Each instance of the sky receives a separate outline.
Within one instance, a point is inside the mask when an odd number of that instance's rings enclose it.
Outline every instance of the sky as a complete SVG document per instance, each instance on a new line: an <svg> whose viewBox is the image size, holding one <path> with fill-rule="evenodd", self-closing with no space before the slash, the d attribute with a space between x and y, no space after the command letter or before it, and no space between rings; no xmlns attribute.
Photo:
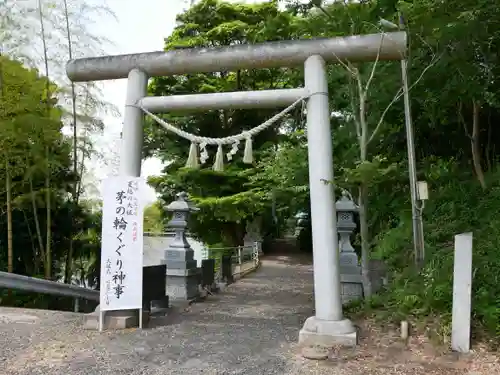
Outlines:
<svg viewBox="0 0 500 375"><path fill-rule="evenodd" d="M127 54L163 50L164 44L164 38L168 37L174 29L176 16L189 6L192 0L107 0L107 4L116 16L116 20L108 15L92 26L92 30L95 35L103 35L114 44L107 50L107 54ZM103 136L95 142L107 156L103 159L115 159L114 164L118 163L117 158L119 154L120 134L122 127L122 115L118 117L104 116L105 130ZM121 80L107 81L100 82L104 100L113 103L123 114L126 92L126 79ZM113 174L113 166L106 165L100 160L93 160L91 170L93 177L100 181ZM146 178L152 175L157 175L161 173L163 167L160 160L153 158L147 160L143 160L141 176ZM149 187L146 199L149 204L156 200L156 192ZM99 186L99 191L89 194L100 196L102 191ZM257 0L245 0L250 3Z"/></svg>
<svg viewBox="0 0 500 375"><path fill-rule="evenodd" d="M187 4L187 0L108 0L108 6L116 15L116 20L107 16L93 27L94 34L106 36L114 44L108 50L108 54L126 54L162 50L164 45L164 38L169 36L175 26L175 17ZM126 91L126 80L102 81L103 98L113 104L123 113ZM117 117L105 116L103 118L106 128L102 139L98 140L98 144L118 146L122 123L122 116ZM143 163L141 176L146 178L151 175L158 175L162 169L162 163L157 159L147 159ZM111 174L111 167L105 167L101 164L93 172L99 180ZM148 204L157 199L154 191L151 187L147 193Z"/></svg>

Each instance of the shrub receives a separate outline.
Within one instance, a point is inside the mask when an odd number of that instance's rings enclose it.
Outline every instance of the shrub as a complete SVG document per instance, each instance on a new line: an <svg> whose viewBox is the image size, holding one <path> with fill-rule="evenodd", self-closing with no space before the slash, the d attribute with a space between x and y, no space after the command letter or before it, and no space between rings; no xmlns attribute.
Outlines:
<svg viewBox="0 0 500 375"><path fill-rule="evenodd" d="M391 283L386 290L365 303L364 308L372 311L377 308L377 314L386 318L398 319L410 316L420 319L427 317L437 317L445 331L449 331L452 307L453 257L454 235L464 232L473 232L473 266L472 307L473 329L483 331L495 336L500 336L500 214L500 173L488 176L491 183L487 190L483 191L475 179L465 180L461 178L438 177L433 181L430 198L424 211L424 227L426 248L426 264L417 275L412 270L412 231L411 218L406 209L400 209L403 213L392 227L378 234L376 238L373 257L386 261L392 276Z"/></svg>

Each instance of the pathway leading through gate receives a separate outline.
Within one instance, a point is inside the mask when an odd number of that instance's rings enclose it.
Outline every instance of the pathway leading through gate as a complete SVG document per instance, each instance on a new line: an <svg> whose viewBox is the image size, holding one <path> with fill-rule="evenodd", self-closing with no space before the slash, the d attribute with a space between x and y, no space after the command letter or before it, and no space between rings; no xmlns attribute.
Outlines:
<svg viewBox="0 0 500 375"><path fill-rule="evenodd" d="M306 257L282 256L266 257L260 269L203 302L192 305L189 309L169 316L154 318L150 327L143 330L106 331L102 333L82 330L82 314L35 310L0 308L0 365L2 375L105 375L140 375L198 374L283 375L313 374L322 375L389 375L393 374L430 375L464 374L463 362L451 362L444 357L437 357L434 350L420 343L409 348L398 343L397 335L380 334L373 338L361 338L361 345L355 348L339 349L331 360L320 362L304 360L299 354L297 344L298 329L313 312L313 277L311 260ZM497 369L492 368L476 374L496 373ZM475 362L483 365L488 362L483 358ZM369 331L364 327L363 334Z"/></svg>

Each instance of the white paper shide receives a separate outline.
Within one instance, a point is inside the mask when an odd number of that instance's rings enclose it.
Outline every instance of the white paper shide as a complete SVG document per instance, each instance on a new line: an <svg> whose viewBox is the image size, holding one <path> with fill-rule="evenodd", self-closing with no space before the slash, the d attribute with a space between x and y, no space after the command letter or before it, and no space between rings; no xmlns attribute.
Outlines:
<svg viewBox="0 0 500 375"><path fill-rule="evenodd" d="M103 191L103 212L102 233L100 311L135 309L142 309L142 276L143 254L143 222L144 202L142 198L144 194L145 182L141 178L117 176L109 178L105 181Z"/></svg>

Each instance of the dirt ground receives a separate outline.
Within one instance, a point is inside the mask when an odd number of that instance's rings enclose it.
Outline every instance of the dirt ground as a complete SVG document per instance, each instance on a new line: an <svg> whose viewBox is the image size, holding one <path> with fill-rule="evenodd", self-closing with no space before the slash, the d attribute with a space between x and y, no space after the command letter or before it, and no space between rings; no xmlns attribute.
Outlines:
<svg viewBox="0 0 500 375"><path fill-rule="evenodd" d="M408 341L404 342L400 339L400 334L399 330L386 327L381 328L380 323L372 320L356 320L356 324L360 331L359 344L356 348L339 347L331 349L329 359L316 361L304 359L299 348L295 346L295 357L298 363L296 372L290 372L296 374L302 374L361 375L397 375L401 374L410 375L500 375L500 351L492 352L486 345L479 342L473 343L471 353L463 354L452 352L449 346L437 343L429 338L424 333L412 332ZM298 253L291 256L278 255L269 257L268 261L274 265L282 263L305 272L308 264L311 268L312 260L310 256ZM308 291L307 285L302 285L302 292Z"/></svg>
<svg viewBox="0 0 500 375"><path fill-rule="evenodd" d="M327 360L319 361L301 360L302 367L300 374L305 374L304 370L308 370L312 374L359 375L397 375L401 374L410 375L493 375L500 374L500 353L488 350L484 344L475 343L470 353L466 354L453 353L448 347L433 342L423 334L413 333L407 342L401 340L398 331L378 328L378 324L372 321L358 321L357 324L360 329L360 342L356 348L337 347L332 349Z"/></svg>
<svg viewBox="0 0 500 375"><path fill-rule="evenodd" d="M472 353L462 356L450 353L446 348L438 348L423 336L412 335L407 345L401 342L398 331L382 330L377 322L359 322L360 334L359 345L355 348L334 348L326 361L305 360L297 343L299 330L307 317L313 314L313 296L312 265L305 260L284 256L266 257L260 269L235 283L220 293L179 313L153 319L145 329L100 332L82 330L82 314L36 310L0 308L0 375L133 375L204 374L223 375L227 374L250 375L400 375L500 375L499 353L488 352L479 345L474 345Z"/></svg>

